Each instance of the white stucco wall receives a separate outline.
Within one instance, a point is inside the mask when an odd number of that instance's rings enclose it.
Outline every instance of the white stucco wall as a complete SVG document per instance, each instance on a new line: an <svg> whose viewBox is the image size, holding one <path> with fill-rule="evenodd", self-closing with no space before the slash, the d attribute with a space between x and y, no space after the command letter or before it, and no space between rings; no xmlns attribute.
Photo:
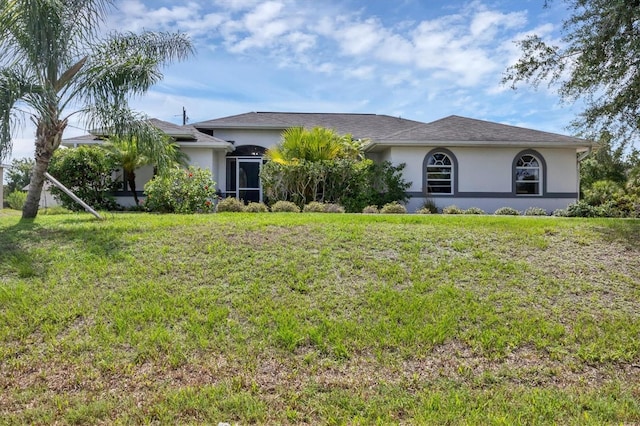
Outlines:
<svg viewBox="0 0 640 426"><path fill-rule="evenodd" d="M458 196L430 196L439 208L454 204L461 208L478 207L488 212L494 212L497 208L507 206L522 210L532 207L545 208L550 212L576 201L575 195L578 191L578 169L575 149L546 148L536 149L546 164L545 172L546 178L546 193L562 195L553 197L543 196L512 196L513 162L515 157L527 148L521 147L448 147L445 143L441 146L447 149L455 155L458 164L457 175ZM375 157L389 159L393 164L406 163L404 174L407 181L412 183L407 192L423 193L423 164L425 157L434 147L393 147ZM414 211L421 207L426 198L416 195L407 205L409 211ZM484 193L475 197L473 193Z"/></svg>
<svg viewBox="0 0 640 426"><path fill-rule="evenodd" d="M214 131L214 136L227 141L233 141L234 146L247 145L254 145L269 148L278 143L281 139L282 130L270 130L266 129L258 130L234 129L222 129Z"/></svg>

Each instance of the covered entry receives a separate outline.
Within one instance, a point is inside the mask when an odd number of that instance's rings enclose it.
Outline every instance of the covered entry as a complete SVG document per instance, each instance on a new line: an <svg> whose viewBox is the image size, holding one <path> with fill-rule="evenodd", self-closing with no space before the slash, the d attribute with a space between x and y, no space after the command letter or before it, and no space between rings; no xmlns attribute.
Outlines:
<svg viewBox="0 0 640 426"><path fill-rule="evenodd" d="M260 180L260 172L264 159L264 154L267 148L253 145L246 145L242 146L237 146L235 150L227 155L226 164L226 196L233 197L242 200L246 203L251 202L261 202L263 198Z"/></svg>

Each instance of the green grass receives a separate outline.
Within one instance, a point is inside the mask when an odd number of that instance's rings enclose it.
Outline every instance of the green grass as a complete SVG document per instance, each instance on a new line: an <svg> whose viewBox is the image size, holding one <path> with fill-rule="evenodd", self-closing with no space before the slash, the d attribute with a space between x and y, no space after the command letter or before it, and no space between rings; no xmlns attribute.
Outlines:
<svg viewBox="0 0 640 426"><path fill-rule="evenodd" d="M434 215L219 214L190 216L107 213L105 222L84 214L45 215L23 223L17 214L2 211L0 221L0 424L188 423L351 424L604 424L639 423L640 413L640 222L630 220Z"/></svg>

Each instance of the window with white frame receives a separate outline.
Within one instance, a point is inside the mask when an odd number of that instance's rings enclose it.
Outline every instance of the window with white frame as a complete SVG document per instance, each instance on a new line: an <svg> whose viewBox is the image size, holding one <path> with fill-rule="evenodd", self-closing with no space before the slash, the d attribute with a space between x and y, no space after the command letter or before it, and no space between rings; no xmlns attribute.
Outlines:
<svg viewBox="0 0 640 426"><path fill-rule="evenodd" d="M542 195L542 180L541 182L542 172L541 161L535 156L531 154L523 154L516 160L515 175L515 190L517 195Z"/></svg>
<svg viewBox="0 0 640 426"><path fill-rule="evenodd" d="M453 163L449 155L443 152L434 152L427 158L426 177L427 192L434 195L441 194L453 194Z"/></svg>

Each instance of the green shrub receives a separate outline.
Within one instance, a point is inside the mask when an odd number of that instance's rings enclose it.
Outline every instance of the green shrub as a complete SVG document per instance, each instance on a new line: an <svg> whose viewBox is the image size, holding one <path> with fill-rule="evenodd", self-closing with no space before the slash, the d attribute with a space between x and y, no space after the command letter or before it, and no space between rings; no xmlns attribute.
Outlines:
<svg viewBox="0 0 640 426"><path fill-rule="evenodd" d="M521 214L519 211L511 207L501 207L494 212L495 215L512 215L516 216Z"/></svg>
<svg viewBox="0 0 640 426"><path fill-rule="evenodd" d="M376 214L381 213L376 205L368 205L370 206L366 206L362 211L363 214Z"/></svg>
<svg viewBox="0 0 640 426"><path fill-rule="evenodd" d="M326 211L325 208L325 204L320 202L314 201L312 201L304 206L303 211L304 212L309 213L314 212L318 213L323 213Z"/></svg>
<svg viewBox="0 0 640 426"><path fill-rule="evenodd" d="M584 190L584 201L593 206L598 206L614 198L623 194L624 190L622 185L616 182L609 180L597 180L590 187Z"/></svg>
<svg viewBox="0 0 640 426"><path fill-rule="evenodd" d="M553 211L552 215L556 217L568 217L569 215L568 210L566 209L557 209Z"/></svg>
<svg viewBox="0 0 640 426"><path fill-rule="evenodd" d="M225 212L242 212L246 211L246 207L242 201L237 199L234 197L228 197L218 201L216 211L220 213ZM254 204L259 204L258 202Z"/></svg>
<svg viewBox="0 0 640 426"><path fill-rule="evenodd" d="M464 214L482 215L486 214L486 212L480 208L476 207L471 207L465 210L464 209Z"/></svg>
<svg viewBox="0 0 640 426"><path fill-rule="evenodd" d="M345 213L345 208L342 206L338 204L334 203L326 203L325 206L325 213Z"/></svg>
<svg viewBox="0 0 640 426"><path fill-rule="evenodd" d="M267 205L261 202L250 202L246 207L245 205L245 210L246 212L255 213L265 213L269 211Z"/></svg>
<svg viewBox="0 0 640 426"><path fill-rule="evenodd" d="M530 207L525 210L524 215L529 216L547 216L548 214L546 209L537 207Z"/></svg>
<svg viewBox="0 0 640 426"><path fill-rule="evenodd" d="M455 205L451 205L446 207L445 206L442 210L442 213L445 214L463 214L464 212L465 211Z"/></svg>
<svg viewBox="0 0 640 426"><path fill-rule="evenodd" d="M176 167L168 170L165 174L156 176L143 187L147 198L144 205L151 211L171 213L195 213L212 212L216 209L214 201L216 197L215 190L215 183L211 178L211 171L191 166L187 170Z"/></svg>
<svg viewBox="0 0 640 426"><path fill-rule="evenodd" d="M406 207L403 205L395 201L385 204L380 211L380 213L387 214L403 214L407 213Z"/></svg>
<svg viewBox="0 0 640 426"><path fill-rule="evenodd" d="M15 190L6 196L6 200L10 208L16 210L22 210L23 207L26 201L27 196L27 192L18 190Z"/></svg>
<svg viewBox="0 0 640 426"><path fill-rule="evenodd" d="M294 203L289 201L278 201L271 206L271 211L274 212L291 212L298 213L300 212L300 208Z"/></svg>
<svg viewBox="0 0 640 426"><path fill-rule="evenodd" d="M63 149L56 150L52 158L48 169L50 174L86 203L97 210L120 210L121 208L114 199L112 192L119 185L113 180L112 173L117 167L106 151L96 146L81 146L77 148ZM52 194L64 208L75 211L81 211L85 209L54 185L50 190Z"/></svg>
<svg viewBox="0 0 640 426"><path fill-rule="evenodd" d="M596 217L600 216L598 208L587 203L586 201L581 200L571 204L567 208L567 216L572 217Z"/></svg>
<svg viewBox="0 0 640 426"><path fill-rule="evenodd" d="M431 209L424 207L422 207L416 211L416 214L432 214L432 213Z"/></svg>

